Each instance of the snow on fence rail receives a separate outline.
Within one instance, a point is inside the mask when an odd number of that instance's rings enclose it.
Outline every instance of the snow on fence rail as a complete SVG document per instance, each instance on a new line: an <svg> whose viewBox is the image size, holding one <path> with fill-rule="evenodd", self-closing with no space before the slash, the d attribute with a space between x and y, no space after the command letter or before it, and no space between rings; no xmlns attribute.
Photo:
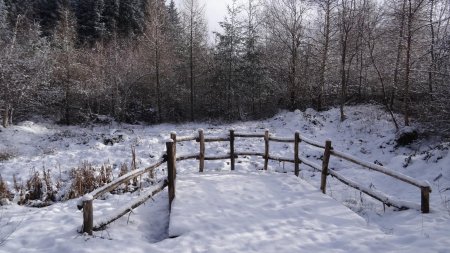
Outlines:
<svg viewBox="0 0 450 253"><path fill-rule="evenodd" d="M339 151L333 149L330 141L326 141L324 145L318 142L300 136L299 132L295 133L294 138L278 137L272 136L267 129L264 133L237 133L232 129L227 136L205 137L204 132L201 128L196 136L177 137L175 132L171 134L171 139L175 142L194 141L199 142L200 146L199 153L178 157L175 160L180 161L190 159L195 159L199 160L199 171L203 173L205 160L215 160L230 159L231 170L235 170L235 159L241 156L261 156L264 160L264 170L267 170L268 164L268 160L271 160L294 163L294 174L299 177L300 165L302 163L322 173L320 190L325 194L326 190L327 175L329 175L337 179L341 182L366 194L382 202L388 206L392 206L402 210L405 209L420 209L424 213L429 213L429 195L431 192L431 188L428 182L421 181L395 171L391 169L364 161ZM332 170L328 170L329 161L331 156L338 157L367 169L382 173L386 175L421 189L421 204L419 208L417 204L404 201L398 200L381 192L373 190L355 182ZM265 148L264 152L253 152L249 151L243 152L236 152L234 144L235 138L264 138ZM299 144L302 142L324 150L322 166L299 156ZM269 150L271 142L294 143L294 158L289 158L270 155ZM205 157L205 142L230 142L230 152L226 155Z"/></svg>
<svg viewBox="0 0 450 253"><path fill-rule="evenodd" d="M431 188L428 182L423 182L385 167L369 163L344 153L334 150L329 140L323 145L319 143L300 136L299 132L295 133L294 138L284 138L271 136L268 130L265 130L264 134L246 133L235 133L235 130L230 130L228 135L224 136L205 137L204 132L201 128L196 136L191 136L177 137L176 133L172 132L169 139L166 142L166 155L153 165L143 169L132 171L118 178L112 182L91 192L83 197L78 204L78 208L83 210L83 227L82 231L91 235L93 230L99 230L127 213L143 203L157 193L161 191L168 185L169 203L170 207L175 195L176 163L178 161L195 159L199 160L199 172L203 172L205 160L219 160L230 159L231 170L235 170L235 160L240 156L261 156L264 160L264 170L267 170L269 160L280 161L294 163L294 174L299 177L300 168L300 164L304 164L322 173L320 190L326 195L326 184L328 175L336 178L341 182L366 194L382 202L388 206L393 206L400 209L419 209L418 205L414 203L399 200L393 197L366 187L345 177L333 170L328 169L329 161L332 156L338 157L371 170L379 172L411 185L415 186L421 189L421 201L420 210L424 213L429 213L429 196ZM147 192L134 201L105 218L97 220L94 227L93 214L93 200L125 183L146 173L153 171L165 163L167 163L168 174L166 179L158 184L154 190ZM236 152L234 143L236 138L264 138L264 142L265 148L264 152ZM317 164L304 158L299 156L299 144L302 142L324 150L322 165ZM271 155L269 151L270 141L274 142L289 143L294 143L294 158L288 158ZM230 151L227 155L205 156L205 142L229 142ZM198 153L179 156L176 155L176 142L197 141L200 147Z"/></svg>

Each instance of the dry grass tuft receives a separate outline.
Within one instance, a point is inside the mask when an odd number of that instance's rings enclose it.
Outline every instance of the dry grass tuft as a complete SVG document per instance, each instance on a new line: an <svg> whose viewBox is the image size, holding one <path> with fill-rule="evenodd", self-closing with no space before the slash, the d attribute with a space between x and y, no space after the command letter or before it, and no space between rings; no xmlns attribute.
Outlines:
<svg viewBox="0 0 450 253"><path fill-rule="evenodd" d="M3 179L0 173L0 206L2 202L1 200L3 199L7 199L10 200L12 195L8 188L7 184Z"/></svg>
<svg viewBox="0 0 450 253"><path fill-rule="evenodd" d="M111 182L113 177L112 166L107 164L102 165L100 168L96 168L87 162L83 162L79 168L72 169L71 172L72 183L69 191L67 195L66 194L66 199L71 199L79 197L92 191L99 187L100 187Z"/></svg>

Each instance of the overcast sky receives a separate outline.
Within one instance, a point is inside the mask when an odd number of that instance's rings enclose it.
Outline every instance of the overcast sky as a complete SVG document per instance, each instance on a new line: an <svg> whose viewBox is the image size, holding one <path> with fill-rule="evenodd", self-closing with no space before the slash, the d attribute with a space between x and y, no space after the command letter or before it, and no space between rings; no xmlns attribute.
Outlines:
<svg viewBox="0 0 450 253"><path fill-rule="evenodd" d="M227 4L231 3L231 0L199 0L200 3L205 5L205 13L206 19L208 22L208 26L210 34L210 38L212 38L212 32L215 31L221 31L218 22L223 21L224 18L226 14L226 8ZM182 1L184 0L175 0L177 7L177 8L180 12L182 8Z"/></svg>

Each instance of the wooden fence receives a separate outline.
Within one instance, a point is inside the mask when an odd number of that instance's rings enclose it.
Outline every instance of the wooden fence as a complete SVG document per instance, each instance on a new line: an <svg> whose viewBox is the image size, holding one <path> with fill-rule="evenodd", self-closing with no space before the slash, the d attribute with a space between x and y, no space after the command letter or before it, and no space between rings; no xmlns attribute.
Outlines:
<svg viewBox="0 0 450 253"><path fill-rule="evenodd" d="M296 132L292 138L281 138L270 135L268 130L261 134L255 133L237 133L233 130L229 130L229 134L225 136L221 136L205 137L204 132L201 128L196 136L190 136L178 137L175 132L171 133L170 139L166 141L166 155L153 165L147 168L133 171L116 179L112 182L84 196L79 204L79 209L83 209L83 227L82 232L90 234L94 231L99 230L122 216L132 209L143 203L157 193L161 191L168 185L169 203L170 207L175 196L176 186L176 165L177 161L195 159L199 160L199 172L204 172L205 161L230 159L230 164L231 170L235 170L235 165L236 159L240 156L258 156L264 158L264 170L268 170L268 161L273 160L283 162L294 163L294 175L299 176L300 168L300 164L304 164L322 173L320 190L325 194L326 192L327 176L330 175L343 183L364 193L382 202L388 206L393 206L400 209L419 209L424 213L429 213L429 195L431 192L431 186L426 182L420 181L385 167L362 161L357 158L333 149L331 141L327 141L323 144L314 141L300 136L300 132ZM421 206L412 203L404 201L399 201L381 192L375 191L358 183L346 178L337 172L328 168L331 156L340 158L361 166L367 169L379 172L406 183L420 188L421 194ZM115 189L121 185L146 173L153 171L165 163L167 163L168 174L166 179L158 185L156 189L143 195L136 201L124 208L116 211L114 215L98 222L94 227L93 214L93 200ZM265 147L264 152L240 152L235 150L235 142L236 138L263 138ZM305 158L299 156L299 144L302 142L323 150L323 157L321 166ZM294 156L290 158L276 156L270 154L270 142L289 143L294 143ZM213 156L205 156L206 142L229 142L229 153L225 155ZM195 141L199 143L199 153L177 156L176 145L179 142L186 142L189 141Z"/></svg>
<svg viewBox="0 0 450 253"><path fill-rule="evenodd" d="M208 160L217 160L230 159L230 164L231 170L235 170L235 161L240 156L261 156L264 160L264 170L267 170L269 160L294 163L294 174L299 177L300 168L300 164L304 164L322 173L320 190L325 194L326 192L327 178L329 175L335 178L341 182L366 194L382 202L388 206L392 206L401 210L408 209L418 209L425 213L429 213L430 208L429 203L429 196L432 190L428 182L421 181L395 171L391 169L364 161L352 156L336 150L332 147L332 142L328 140L323 144L317 142L300 136L300 132L296 132L292 138L286 138L276 137L270 134L268 130L263 133L237 133L232 129L227 136L219 136L205 137L204 132L201 128L196 136L191 136L177 137L175 132L171 134L171 138L175 144L178 142L195 141L199 143L199 153L176 157L176 161L180 161L190 159L199 159L199 172L203 172L204 168L204 162ZM414 203L398 200L381 192L373 190L349 179L345 177L336 171L329 169L329 163L332 156L340 158L357 165L359 165L363 168L381 173L405 183L419 188L421 195L421 202L420 206ZM236 138L263 138L265 148L263 153L259 152L239 152L235 150L235 142ZM305 158L299 156L299 144L302 142L320 149L324 151L321 165L315 163ZM270 154L270 142L289 143L294 144L294 156L290 158L276 156ZM229 153L225 155L215 156L205 156L205 142L229 142Z"/></svg>

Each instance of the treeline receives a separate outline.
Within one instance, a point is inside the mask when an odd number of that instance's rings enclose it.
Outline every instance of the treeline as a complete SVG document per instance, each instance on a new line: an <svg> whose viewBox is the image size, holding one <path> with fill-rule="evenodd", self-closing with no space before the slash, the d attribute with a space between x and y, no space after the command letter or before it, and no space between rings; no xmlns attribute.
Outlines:
<svg viewBox="0 0 450 253"><path fill-rule="evenodd" d="M446 0L256 0L231 1L226 18L220 24L224 31L216 32L214 43L210 41L203 7L195 0L183 0L178 7L173 1L155 0L0 0L0 65L0 105L3 110L3 125L8 125L16 117L21 118L36 114L51 116L67 124L83 122L101 115L108 115L120 121L132 122L141 121L152 123L170 121L198 120L216 118L231 120L258 118L270 115L282 108L293 109L311 107L321 110L331 106L341 106L341 120L345 120L345 104L373 101L382 104L388 112L402 112L405 120L395 125L409 125L411 116L432 124L434 128L448 134L450 122L450 3Z"/></svg>

